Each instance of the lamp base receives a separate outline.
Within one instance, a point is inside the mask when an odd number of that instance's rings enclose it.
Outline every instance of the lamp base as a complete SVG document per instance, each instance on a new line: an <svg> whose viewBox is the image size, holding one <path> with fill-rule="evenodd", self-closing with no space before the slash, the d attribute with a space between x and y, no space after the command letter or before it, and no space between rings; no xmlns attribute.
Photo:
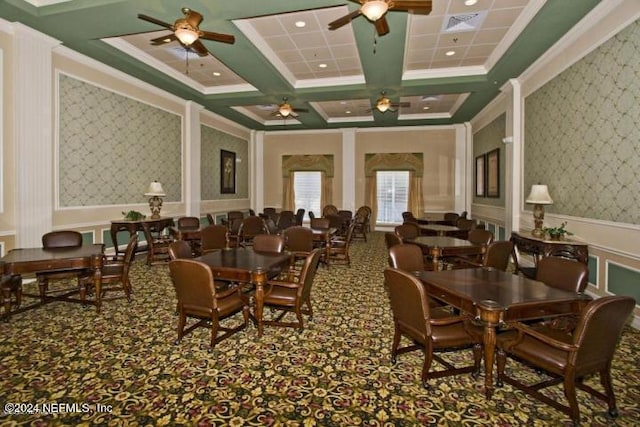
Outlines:
<svg viewBox="0 0 640 427"><path fill-rule="evenodd" d="M545 235L544 231L540 228L535 228L531 233L534 237L542 239Z"/></svg>
<svg viewBox="0 0 640 427"><path fill-rule="evenodd" d="M544 206L541 204L535 204L533 212L534 220L534 228L532 232L532 236L543 239L545 234L542 228L544 217Z"/></svg>
<svg viewBox="0 0 640 427"><path fill-rule="evenodd" d="M149 199L149 203L150 209L152 214L150 218L153 219L157 219L161 218L160 213L162 205L163 202L161 198L157 196L154 196Z"/></svg>

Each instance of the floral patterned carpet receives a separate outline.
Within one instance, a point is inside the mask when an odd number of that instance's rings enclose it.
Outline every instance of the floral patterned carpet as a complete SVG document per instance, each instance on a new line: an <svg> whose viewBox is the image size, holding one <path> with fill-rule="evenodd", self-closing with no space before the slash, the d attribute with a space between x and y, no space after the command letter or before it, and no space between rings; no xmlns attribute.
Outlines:
<svg viewBox="0 0 640 427"><path fill-rule="evenodd" d="M59 301L12 317L9 322L0 324L0 401L5 409L0 414L0 425L90 425L131 426L141 425L320 426L463 426L570 425L568 417L506 385L495 392L491 401L484 398L482 377L475 379L468 375L432 380L429 392L420 383L421 354L416 352L399 356L397 365L390 365L390 348L393 331L391 313L381 274L388 260L382 233L376 232L367 243L359 241L352 244L352 266L319 267L312 294L315 315L302 332L287 328L267 327L261 340L253 326L208 350L209 331L201 327L177 345L172 344L176 336L175 294L165 266L146 267L141 256L132 268L133 299L130 304L124 299L106 302L100 315L92 308ZM578 390L583 425L637 425L640 418L640 332L627 327L616 354L612 373L620 415L614 422L606 417L607 405ZM450 357L466 363L472 357L467 351ZM565 399L560 385L548 391L559 400ZM36 412L32 414L6 414L7 409ZM598 385L597 378L586 381ZM511 362L508 369L517 367Z"/></svg>

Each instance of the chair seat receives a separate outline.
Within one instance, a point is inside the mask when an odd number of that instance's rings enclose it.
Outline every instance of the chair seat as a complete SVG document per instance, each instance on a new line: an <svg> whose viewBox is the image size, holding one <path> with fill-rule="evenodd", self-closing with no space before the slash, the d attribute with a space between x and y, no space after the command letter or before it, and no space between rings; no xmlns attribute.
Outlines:
<svg viewBox="0 0 640 427"><path fill-rule="evenodd" d="M560 373L566 368L567 362L567 352L556 348L553 348L530 336L525 335L520 343L512 350L513 354L526 360L531 357L535 357L540 363L543 368L551 372ZM535 327L536 330L543 333L547 336L567 344L571 343L572 339L571 335L558 330L545 327ZM498 335L497 340L502 347L509 350L511 347L510 343L515 343L518 335L517 331L507 331Z"/></svg>
<svg viewBox="0 0 640 427"><path fill-rule="evenodd" d="M103 279L111 277L121 277L123 272L124 267L124 263L114 263L112 264L107 264L103 265L102 272L102 277Z"/></svg>
<svg viewBox="0 0 640 427"><path fill-rule="evenodd" d="M281 306L295 306L297 295L297 289L278 286L273 286L269 294L265 296L264 300L265 304L271 304Z"/></svg>

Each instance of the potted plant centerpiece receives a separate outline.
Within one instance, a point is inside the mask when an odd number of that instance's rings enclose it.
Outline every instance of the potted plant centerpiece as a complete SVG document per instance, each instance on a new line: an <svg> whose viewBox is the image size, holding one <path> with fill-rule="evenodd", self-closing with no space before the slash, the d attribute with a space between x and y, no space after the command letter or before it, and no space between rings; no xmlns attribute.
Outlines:
<svg viewBox="0 0 640 427"><path fill-rule="evenodd" d="M129 210L131 211L125 212L123 210L122 214L124 215L124 219L132 221L138 221L143 220L147 217L140 212L133 210Z"/></svg>
<svg viewBox="0 0 640 427"><path fill-rule="evenodd" d="M573 235L573 233L565 229L566 221L559 226L555 227L544 227L543 232L548 235L551 240L559 240L563 239L567 235Z"/></svg>

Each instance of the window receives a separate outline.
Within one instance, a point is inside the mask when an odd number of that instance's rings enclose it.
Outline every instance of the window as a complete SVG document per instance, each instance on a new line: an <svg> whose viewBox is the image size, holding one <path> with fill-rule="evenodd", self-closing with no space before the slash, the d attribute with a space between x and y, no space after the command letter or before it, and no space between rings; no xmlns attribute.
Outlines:
<svg viewBox="0 0 640 427"><path fill-rule="evenodd" d="M401 223L403 220L402 213L407 210L408 202L409 180L409 171L378 171L376 176L377 194L377 222L382 223Z"/></svg>
<svg viewBox="0 0 640 427"><path fill-rule="evenodd" d="M311 211L318 216L321 216L320 198L321 196L321 172L293 172L294 176L295 209L303 208L307 212Z"/></svg>

